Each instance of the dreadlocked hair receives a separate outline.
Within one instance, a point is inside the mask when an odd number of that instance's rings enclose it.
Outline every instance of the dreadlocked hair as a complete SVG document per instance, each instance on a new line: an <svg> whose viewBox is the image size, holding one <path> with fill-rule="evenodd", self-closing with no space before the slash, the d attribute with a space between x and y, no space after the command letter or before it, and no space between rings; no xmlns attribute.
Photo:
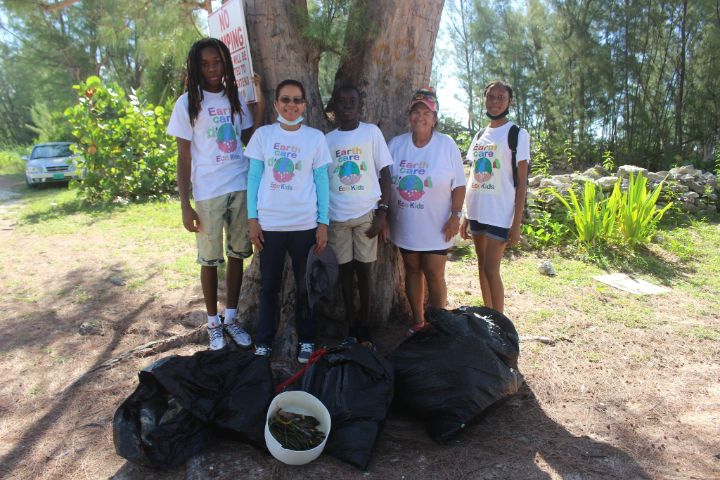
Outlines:
<svg viewBox="0 0 720 480"><path fill-rule="evenodd" d="M228 99L231 109L231 122L234 123L234 116L236 112L242 118L242 114L233 66L229 49L222 41L214 38L204 38L195 42L191 47L186 60L186 69L187 73L186 88L188 95L188 111L191 125L193 125L199 114L204 96L201 84L203 78L201 68L201 53L204 48L211 47L217 50L223 63L223 78L224 92Z"/></svg>

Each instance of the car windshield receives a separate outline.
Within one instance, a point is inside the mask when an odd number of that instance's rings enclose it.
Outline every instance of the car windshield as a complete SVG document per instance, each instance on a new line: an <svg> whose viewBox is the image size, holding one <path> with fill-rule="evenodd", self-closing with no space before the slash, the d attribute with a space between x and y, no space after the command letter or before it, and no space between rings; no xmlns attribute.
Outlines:
<svg viewBox="0 0 720 480"><path fill-rule="evenodd" d="M33 159L49 158L60 157L66 157L74 155L70 148L70 144L58 144L56 145L42 145L36 146L33 150L30 158Z"/></svg>

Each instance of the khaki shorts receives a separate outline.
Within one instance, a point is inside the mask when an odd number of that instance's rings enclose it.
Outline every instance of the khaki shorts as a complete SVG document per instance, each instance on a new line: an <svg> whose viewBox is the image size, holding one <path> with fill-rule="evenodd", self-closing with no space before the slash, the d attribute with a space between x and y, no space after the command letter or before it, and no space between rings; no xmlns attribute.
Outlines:
<svg viewBox="0 0 720 480"><path fill-rule="evenodd" d="M339 264L344 264L354 260L364 263L369 263L377 260L377 237L371 239L366 236L365 232L370 228L374 215L374 211L371 211L360 217L343 222L337 222L331 221L328 230L328 244L333 250L337 258Z"/></svg>
<svg viewBox="0 0 720 480"><path fill-rule="evenodd" d="M196 233L198 252L197 262L204 266L214 266L224 263L223 248L223 227L225 231L225 256L243 259L252 255L252 248L248 233L246 191L237 191L209 199L195 202L195 209L198 214L200 223L200 231Z"/></svg>

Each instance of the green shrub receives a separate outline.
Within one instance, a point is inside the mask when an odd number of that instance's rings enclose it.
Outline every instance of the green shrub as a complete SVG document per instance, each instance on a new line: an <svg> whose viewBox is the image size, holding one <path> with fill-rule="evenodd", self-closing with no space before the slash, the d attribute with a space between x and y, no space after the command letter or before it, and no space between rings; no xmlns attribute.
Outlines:
<svg viewBox="0 0 720 480"><path fill-rule="evenodd" d="M581 243L587 246L591 246L599 243L606 243L612 241L616 236L616 223L619 197L615 190L609 198L605 198L601 190L597 190L594 182L585 182L582 201L578 200L577 196L573 190L569 191L569 202L556 191L552 192L561 202L566 209L574 227L573 232ZM615 185L618 192L619 192L619 185Z"/></svg>
<svg viewBox="0 0 720 480"><path fill-rule="evenodd" d="M92 76L85 82L73 87L78 93L78 103L64 111L73 128L72 134L77 138L79 152L85 158L80 162L86 176L79 186L80 196L92 203L108 201L140 201L166 197L175 192L176 168L176 144L164 131L170 112L163 107L143 103L134 95L128 95L115 83L104 85L98 77Z"/></svg>
<svg viewBox="0 0 720 480"><path fill-rule="evenodd" d="M20 174L24 173L25 167L25 161L23 161L19 152L15 150L0 150L0 175L15 174Z"/></svg>
<svg viewBox="0 0 720 480"><path fill-rule="evenodd" d="M657 225L666 211L671 207L673 203L669 203L660 210L655 207L664 183L660 182L651 193L647 193L647 178L641 174L635 177L631 172L627 191L622 192L619 204L618 219L619 230L625 242L631 246L648 243L657 229ZM619 182L615 187L619 191Z"/></svg>
<svg viewBox="0 0 720 480"><path fill-rule="evenodd" d="M590 247L600 244L625 244L632 247L650 242L659 222L666 211L671 208L672 202L660 209L656 208L657 201L664 184L662 181L651 193L647 192L647 179L642 175L635 176L631 173L627 190L622 192L620 179L615 184L611 195L607 198L598 190L593 182L585 182L583 195L581 202L573 190L569 191L569 201L556 191L552 192L561 202L566 209L574 227L573 232L581 244Z"/></svg>
<svg viewBox="0 0 720 480"><path fill-rule="evenodd" d="M550 212L545 211L541 211L536 213L530 222L522 224L521 231L523 236L533 248L541 249L559 245L569 232L569 228L560 221L554 218Z"/></svg>

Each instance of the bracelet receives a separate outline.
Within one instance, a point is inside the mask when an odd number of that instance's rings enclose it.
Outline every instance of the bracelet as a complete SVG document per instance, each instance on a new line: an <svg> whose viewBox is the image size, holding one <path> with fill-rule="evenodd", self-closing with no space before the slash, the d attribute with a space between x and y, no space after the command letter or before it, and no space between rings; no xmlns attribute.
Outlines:
<svg viewBox="0 0 720 480"><path fill-rule="evenodd" d="M389 205L381 203L378 203L377 205L377 209L383 211L387 212L389 209Z"/></svg>
<svg viewBox="0 0 720 480"><path fill-rule="evenodd" d="M452 215L458 218L461 218L462 214L462 211L451 211L451 215Z"/></svg>

